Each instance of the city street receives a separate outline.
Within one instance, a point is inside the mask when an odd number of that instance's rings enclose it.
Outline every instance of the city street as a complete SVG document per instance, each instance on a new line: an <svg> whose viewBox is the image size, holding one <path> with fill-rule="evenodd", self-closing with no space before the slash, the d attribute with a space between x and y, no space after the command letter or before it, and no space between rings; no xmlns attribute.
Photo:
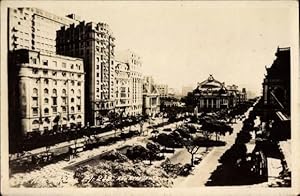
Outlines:
<svg viewBox="0 0 300 196"><path fill-rule="evenodd" d="M174 187L203 187L209 178L211 174L216 168L219 163L218 164L218 159L222 156L224 152L230 148L234 142L236 137L236 134L239 132L242 125L242 123L240 120L236 122L238 123L233 125L234 129L234 131L231 135L227 135L221 139L224 141L226 141L226 145L221 147L213 147L213 148L204 158L200 163L199 165L196 165L194 170L190 176L186 177L178 177L174 183Z"/></svg>
<svg viewBox="0 0 300 196"><path fill-rule="evenodd" d="M85 161L105 152L106 152L128 145L145 145L145 141L147 141L147 138L151 136L152 129L148 128L149 123L145 123L143 127L145 135L135 137L124 141L118 141L117 143L107 146L101 146L97 148L90 150L85 151L78 153L78 156L68 161L63 160L56 163L53 163L45 166L40 169L36 169L30 172L13 174L10 178L10 186L15 187L24 186L21 184L26 184L26 182L30 181L34 183L35 182L42 185L47 186L52 183L55 183L55 186L62 187L72 187L76 183L73 177L74 172L63 169L71 165L77 164L83 161ZM114 135L114 131L110 131L100 136L106 137L110 135ZM161 121L160 119L156 119L150 124L152 125L160 123ZM132 129L139 129L140 127L138 123L137 125L133 126L132 125ZM173 123L173 124L165 126L168 127L175 127L177 123ZM39 149L34 151L37 153L41 152L39 150L43 151L45 149ZM168 154L168 157L172 157L172 154ZM72 144L72 142L67 142L67 144ZM148 132L148 135L145 134ZM60 145L64 145L64 143Z"/></svg>
<svg viewBox="0 0 300 196"><path fill-rule="evenodd" d="M234 130L233 129L233 134L224 136L221 140L226 141L226 145L225 146L217 147L213 147L213 148L204 158L200 163L200 164L195 166L195 168L191 175L187 177L179 177L175 180L174 185L174 187L204 187L211 174L217 167L219 163L218 160L224 153L227 150L234 144L237 133L241 130L243 121L237 119L237 123L232 125ZM249 113L249 111L253 108L250 108L245 115L246 115L246 119L248 117Z"/></svg>
<svg viewBox="0 0 300 196"><path fill-rule="evenodd" d="M4 35L3 81L1 87L4 97L2 102L4 126L1 130L1 168L1 183L6 188L82 188L146 188L213 188L217 187L260 188L291 187L295 182L292 152L294 120L295 109L291 79L294 74L297 34L291 32L297 27L298 5L291 2L245 2L219 3L179 1L146 2L124 1L118 3L95 1L92 6L83 1L59 2L19 3L6 0L0 5L4 17L1 25L6 31Z"/></svg>

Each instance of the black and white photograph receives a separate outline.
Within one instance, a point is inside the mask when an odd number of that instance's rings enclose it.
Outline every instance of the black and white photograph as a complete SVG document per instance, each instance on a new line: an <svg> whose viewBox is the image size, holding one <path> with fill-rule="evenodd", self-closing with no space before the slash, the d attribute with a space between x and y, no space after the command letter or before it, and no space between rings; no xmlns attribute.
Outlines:
<svg viewBox="0 0 300 196"><path fill-rule="evenodd" d="M26 1L7 1L1 1L1 195L82 195L86 193L114 195L236 195L299 195L299 174L297 161L299 157L299 86L299 14L297 1Z"/></svg>

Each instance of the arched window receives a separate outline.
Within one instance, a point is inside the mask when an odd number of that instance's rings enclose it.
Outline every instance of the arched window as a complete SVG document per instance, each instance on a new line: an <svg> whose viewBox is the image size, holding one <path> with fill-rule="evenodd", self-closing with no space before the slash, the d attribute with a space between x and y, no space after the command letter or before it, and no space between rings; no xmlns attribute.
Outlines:
<svg viewBox="0 0 300 196"><path fill-rule="evenodd" d="M54 90L52 91L54 96L57 96L57 90L56 89L52 89Z"/></svg>
<svg viewBox="0 0 300 196"><path fill-rule="evenodd" d="M77 118L79 120L81 120L82 116L81 118L81 115L78 115Z"/></svg>
<svg viewBox="0 0 300 196"><path fill-rule="evenodd" d="M74 107L72 105L71 109L71 113L74 113Z"/></svg>
<svg viewBox="0 0 300 196"><path fill-rule="evenodd" d="M66 95L66 89L62 89L62 94L65 95Z"/></svg>
<svg viewBox="0 0 300 196"><path fill-rule="evenodd" d="M48 79L44 79L44 84L48 84L49 82L49 80Z"/></svg>
<svg viewBox="0 0 300 196"><path fill-rule="evenodd" d="M71 98L71 103L74 103L74 98Z"/></svg>
<svg viewBox="0 0 300 196"><path fill-rule="evenodd" d="M71 89L71 93L74 94L74 89Z"/></svg>
<svg viewBox="0 0 300 196"><path fill-rule="evenodd" d="M38 120L34 120L32 123L32 125L39 125L39 121Z"/></svg>
<svg viewBox="0 0 300 196"><path fill-rule="evenodd" d="M47 108L45 108L44 111L45 114L49 114L49 109Z"/></svg>
<svg viewBox="0 0 300 196"><path fill-rule="evenodd" d="M35 88L33 90L33 96L38 96L38 90L39 89Z"/></svg>
<svg viewBox="0 0 300 196"><path fill-rule="evenodd" d="M46 87L44 90L44 94L47 95L48 95L49 91Z"/></svg>
<svg viewBox="0 0 300 196"><path fill-rule="evenodd" d="M38 120L34 120L32 123L32 130L34 131L38 131L39 129L39 121Z"/></svg>
<svg viewBox="0 0 300 196"><path fill-rule="evenodd" d="M44 101L45 104L48 104L49 103L49 99L47 98L45 98Z"/></svg>

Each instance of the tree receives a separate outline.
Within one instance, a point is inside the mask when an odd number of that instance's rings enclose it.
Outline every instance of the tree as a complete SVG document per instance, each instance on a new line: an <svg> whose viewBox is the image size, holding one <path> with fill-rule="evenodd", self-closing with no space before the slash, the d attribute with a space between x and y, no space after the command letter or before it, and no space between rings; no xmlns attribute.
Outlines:
<svg viewBox="0 0 300 196"><path fill-rule="evenodd" d="M191 138L191 135L189 130L187 129L189 128L183 127L179 127L181 128L177 128L176 131L184 138Z"/></svg>
<svg viewBox="0 0 300 196"><path fill-rule="evenodd" d="M166 148L169 147L173 148L173 151L176 144L176 142L170 133L170 135L169 135L165 133L160 133L162 134L159 134L156 140L160 145L164 146L164 151L166 151Z"/></svg>
<svg viewBox="0 0 300 196"><path fill-rule="evenodd" d="M148 158L148 149L147 149L144 147L140 145L137 145L132 147L127 150L126 155L129 159L134 160L144 160Z"/></svg>
<svg viewBox="0 0 300 196"><path fill-rule="evenodd" d="M120 122L118 121L120 120L119 115L120 117L119 113L118 113L114 111L110 111L109 113L108 111L107 117L109 118L111 125L112 130L114 130L114 137L116 137L117 132L119 125Z"/></svg>
<svg viewBox="0 0 300 196"><path fill-rule="evenodd" d="M148 157L150 162L150 166L152 164L151 162L157 155L160 151L160 148L158 144L149 142L150 143L147 143L146 147L149 151L148 152Z"/></svg>
<svg viewBox="0 0 300 196"><path fill-rule="evenodd" d="M216 138L215 140L218 141L219 135L225 135L228 131L231 134L233 131L232 127L231 127L223 122L215 120L207 120L203 122L202 125L201 129L203 134L206 137L204 138L210 139L211 135L214 134L215 134Z"/></svg>
<svg viewBox="0 0 300 196"><path fill-rule="evenodd" d="M193 167L194 163L194 156L197 152L201 146L200 145L201 141L202 141L200 137L196 137L196 138L189 139L185 139L183 143L188 152L191 154L191 164Z"/></svg>
<svg viewBox="0 0 300 196"><path fill-rule="evenodd" d="M214 129L214 125L210 122L206 121L202 123L201 131L204 137L209 140Z"/></svg>

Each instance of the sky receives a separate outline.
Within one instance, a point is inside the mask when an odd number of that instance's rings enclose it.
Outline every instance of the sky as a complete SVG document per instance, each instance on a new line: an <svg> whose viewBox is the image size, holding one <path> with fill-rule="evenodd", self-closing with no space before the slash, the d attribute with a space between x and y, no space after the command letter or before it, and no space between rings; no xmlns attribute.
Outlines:
<svg viewBox="0 0 300 196"><path fill-rule="evenodd" d="M71 13L78 15L85 21L102 22L108 23L116 38L116 50L130 49L142 57L143 75L152 75L157 83L166 84L180 92L183 86L191 86L196 87L197 83L207 79L210 73L216 79L228 85L235 84L241 88L245 88L259 95L262 89L262 84L265 71L265 66L269 67L275 58L276 47L293 47L294 39L293 27L295 2L249 2L245 1L225 2L205 2L201 1L195 2L170 1L146 2L131 1L127 2L98 1L86 2L77 1L57 2L46 1L28 4L31 6L40 8L61 16Z"/></svg>

